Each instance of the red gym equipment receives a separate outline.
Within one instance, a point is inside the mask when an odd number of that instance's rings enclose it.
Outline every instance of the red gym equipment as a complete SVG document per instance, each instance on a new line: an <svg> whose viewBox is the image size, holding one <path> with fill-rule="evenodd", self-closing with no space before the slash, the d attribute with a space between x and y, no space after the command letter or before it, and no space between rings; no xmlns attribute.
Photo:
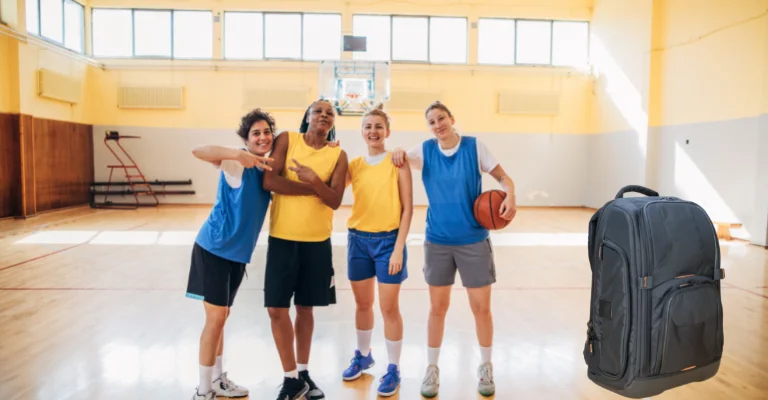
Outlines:
<svg viewBox="0 0 768 400"><path fill-rule="evenodd" d="M154 207L160 204L157 195L191 195L196 193L192 190L166 190L167 185L191 185L192 181L148 181L133 158L128 153L120 143L120 139L139 139L140 136L121 135L116 131L107 131L104 140L104 144L114 156L118 164L107 165L110 171L108 182L91 182L91 208L108 208L135 209L139 207ZM110 195L132 196L135 202L114 202L107 200ZM125 181L112 181L116 169L122 169ZM109 190L113 186L129 186L122 190ZM104 202L96 202L96 196L104 195ZM106 190L97 190L97 186L106 186ZM153 190L156 185L162 186L162 190ZM150 201L140 201L140 197L149 199ZM112 141L118 147L114 148L110 144ZM118 155L117 149L122 153L123 157ZM128 159L128 165L123 159Z"/></svg>

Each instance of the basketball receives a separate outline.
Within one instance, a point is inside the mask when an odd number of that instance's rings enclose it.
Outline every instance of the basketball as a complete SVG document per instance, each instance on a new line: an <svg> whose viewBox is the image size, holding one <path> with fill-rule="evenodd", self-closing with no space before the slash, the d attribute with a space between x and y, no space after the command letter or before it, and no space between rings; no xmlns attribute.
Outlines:
<svg viewBox="0 0 768 400"><path fill-rule="evenodd" d="M475 200L473 209L475 218L481 226L487 229L496 230L506 227L511 221L503 218L499 212L502 203L506 196L506 192L499 190L491 190L481 193Z"/></svg>

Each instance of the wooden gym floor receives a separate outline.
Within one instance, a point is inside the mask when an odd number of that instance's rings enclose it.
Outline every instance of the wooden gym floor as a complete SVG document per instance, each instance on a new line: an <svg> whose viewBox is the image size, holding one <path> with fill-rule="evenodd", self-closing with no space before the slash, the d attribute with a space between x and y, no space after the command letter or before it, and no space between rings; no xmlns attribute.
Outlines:
<svg viewBox="0 0 768 400"><path fill-rule="evenodd" d="M167 206L133 211L76 209L42 215L28 220L0 220L0 399L190 399L198 380L198 341L204 317L201 303L184 297L192 240L210 208L197 206ZM522 208L513 224L493 236L498 277L492 299L496 330L494 353L497 399L619 399L587 380L582 352L585 337L590 281L585 232L592 210ZM719 375L707 382L687 386L657 397L661 399L763 399L768 397L768 251L742 242L723 242L722 255L727 274L724 284L725 352ZM377 383L387 365L381 319L378 310L372 351L379 365L357 382L346 384L340 378L355 348L354 303L346 276L344 223L350 210L337 211L334 254L339 304L316 311L316 327L309 371L330 400L374 399ZM261 303L266 241L260 240L231 316L226 332L225 367L233 380L251 389L251 399L275 399L283 375L272 341L267 314ZM410 277L403 286L401 301L405 330L401 369L404 378L399 399L417 399L426 361L426 330L428 295L421 270L424 209L416 210L410 244ZM440 361L442 400L477 399L475 371L479 358L471 313L463 289L455 287Z"/></svg>

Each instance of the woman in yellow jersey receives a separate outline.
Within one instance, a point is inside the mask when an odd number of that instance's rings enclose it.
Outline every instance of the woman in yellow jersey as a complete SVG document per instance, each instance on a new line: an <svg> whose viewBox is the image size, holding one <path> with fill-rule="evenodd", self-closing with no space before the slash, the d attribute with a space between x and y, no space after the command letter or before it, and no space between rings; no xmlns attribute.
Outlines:
<svg viewBox="0 0 768 400"><path fill-rule="evenodd" d="M329 101L319 100L312 103L308 117L309 129L305 134L294 132L283 132L276 138L272 155L274 162L273 169L265 174L263 187L274 193L270 213L270 232L268 243L264 290L265 302L270 317L273 336L285 374L284 382L278 400L298 399L305 395L310 399L322 399L325 395L309 377L308 366L314 325L313 307L336 304L331 241L333 211L341 205L348 167L347 155L338 147L329 147L326 138L330 129L334 126L335 112ZM289 314L290 302L293 297L296 308L295 332Z"/></svg>
<svg viewBox="0 0 768 400"><path fill-rule="evenodd" d="M357 349L349 367L343 373L343 379L349 381L359 378L363 371L372 367L374 362L370 347L373 326L374 278L378 279L380 306L383 317L389 364L386 373L381 379L377 394L390 397L396 393L400 384L399 360L402 346L403 324L399 309L399 297L400 285L407 277L407 254L405 243L413 214L412 179L408 164L399 169L392 163L391 154L385 147L385 140L390 134L389 116L379 106L365 114L362 121L362 136L368 147L368 155L359 157L350 162L347 182L351 183L354 196L354 203L348 225L348 277L351 282L356 304Z"/></svg>

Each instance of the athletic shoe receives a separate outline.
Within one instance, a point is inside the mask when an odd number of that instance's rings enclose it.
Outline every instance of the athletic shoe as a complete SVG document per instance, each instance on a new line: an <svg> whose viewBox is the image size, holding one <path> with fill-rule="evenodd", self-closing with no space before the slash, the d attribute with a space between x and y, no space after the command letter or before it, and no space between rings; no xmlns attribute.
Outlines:
<svg viewBox="0 0 768 400"><path fill-rule="evenodd" d="M213 382L213 388L215 392L216 396L226 397L231 398L237 398L244 397L248 396L249 392L248 388L241 387L236 384L228 379L226 371L222 375Z"/></svg>
<svg viewBox="0 0 768 400"><path fill-rule="evenodd" d="M215 400L216 396L215 391L211 390L211 391L203 395L204 394L199 394L197 389L196 388L195 393L192 397L192 400Z"/></svg>
<svg viewBox="0 0 768 400"><path fill-rule="evenodd" d="M437 396L439 387L439 368L435 365L429 365L425 374L422 384L421 389L421 393L423 397L431 398Z"/></svg>
<svg viewBox="0 0 768 400"><path fill-rule="evenodd" d="M309 385L301 379L297 378L291 378L285 377L281 390L278 395L277 400L297 400L304 399L304 396L308 393L309 389Z"/></svg>
<svg viewBox="0 0 768 400"><path fill-rule="evenodd" d="M488 362L481 365L478 369L478 374L479 380L478 387L478 391L481 395L486 396L490 396L494 395L495 391L495 385L493 375L493 368L492 363Z"/></svg>
<svg viewBox="0 0 768 400"><path fill-rule="evenodd" d="M308 384L309 390L307 394L309 399L312 400L324 399L325 397L324 393L322 392L312 380L309 375L309 373L307 370L299 372L299 378Z"/></svg>
<svg viewBox="0 0 768 400"><path fill-rule="evenodd" d="M359 350L355 350L355 357L351 360L350 365L347 369L343 371L343 380L347 381L351 381L357 379L362 375L363 371L368 369L374 366L375 362L372 356L372 352L369 352L368 356L362 356Z"/></svg>
<svg viewBox="0 0 768 400"><path fill-rule="evenodd" d="M379 387L377 391L380 396L387 397L394 395L398 390L401 380L399 371L397 366L393 364L389 364L386 374L381 378Z"/></svg>

